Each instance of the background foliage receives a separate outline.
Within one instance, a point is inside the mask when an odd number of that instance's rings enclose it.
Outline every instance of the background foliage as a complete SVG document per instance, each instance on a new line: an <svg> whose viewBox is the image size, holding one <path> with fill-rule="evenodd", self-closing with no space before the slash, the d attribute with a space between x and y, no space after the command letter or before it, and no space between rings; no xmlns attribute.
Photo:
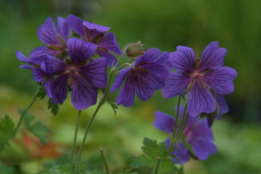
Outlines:
<svg viewBox="0 0 261 174"><path fill-rule="evenodd" d="M0 51L1 55L0 64L0 116L1 120L7 113L13 120L17 121L19 116L17 109L26 106L38 86L33 80L31 71L18 68L21 63L15 56L15 51L18 50L28 56L31 50L42 45L36 34L38 26L43 23L48 16L54 17L59 16L65 17L69 14L73 14L86 20L110 27L115 34L119 44L123 48L128 44L141 40L147 48L156 47L162 50L171 52L176 50L176 46L183 45L192 47L199 58L205 46L212 41L218 40L220 45L228 50L225 60L225 65L234 68L238 71L238 76L235 80L235 92L226 97L230 110L229 114L223 116L221 121L214 123L215 142L218 148L217 154L210 157L208 161L200 162L192 159L185 166L185 173L222 173L226 174L239 173L257 173L261 171L259 163L261 159L261 139L260 135L261 107L260 55L261 39L261 1L255 0L222 0L216 1L200 0L196 1L190 0L179 1L175 0L98 0L0 0ZM164 141L167 135L152 127L155 109L173 115L176 99L170 99L164 100L159 90L148 102L142 102L136 99L134 107L130 108L120 107L116 116L109 106L104 106L91 128L90 135L87 140L84 158L87 162L86 167L91 170L104 167L98 148L103 146L108 157L112 170L116 171L121 168L126 168L130 163L131 158L141 154L142 141L144 137L155 139L159 142ZM36 120L40 120L50 128L51 132L47 141L57 151L45 153L51 155L38 154L42 146L37 146L35 152L26 153L30 150L28 143L35 140L24 140L24 134L34 138L29 132L24 131L5 149L5 153L1 156L6 164L15 166L11 169L1 164L0 168L10 173L14 171L27 174L34 173L45 165L51 166L51 159L57 158L58 154L64 154L59 158L60 162L66 161L70 152L77 112L73 108L69 98L61 108L59 114L54 117L47 108L48 100L44 99L36 103L30 111L35 116ZM83 137L83 132L88 120L93 112L94 106L83 112L79 137ZM81 138L79 138L78 147L80 146Z"/></svg>

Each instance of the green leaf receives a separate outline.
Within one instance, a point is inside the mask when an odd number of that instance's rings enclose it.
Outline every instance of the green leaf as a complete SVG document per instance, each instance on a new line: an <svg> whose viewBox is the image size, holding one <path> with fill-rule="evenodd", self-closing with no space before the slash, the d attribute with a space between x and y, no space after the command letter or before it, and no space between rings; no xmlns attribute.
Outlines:
<svg viewBox="0 0 261 174"><path fill-rule="evenodd" d="M159 156L161 159L160 165L159 167L158 174L172 174L177 171L177 167L173 164L173 162L171 158L169 158L169 155L166 149L166 145L164 142L162 143L157 144L156 140L151 140L145 137L143 142L144 146L142 147L144 154L133 159L131 164L130 167L135 167L139 166L144 167L151 167L149 168L155 167Z"/></svg>
<svg viewBox="0 0 261 174"><path fill-rule="evenodd" d="M54 104L53 106L52 101L52 100L53 99L49 98L48 105L48 109L51 109L51 113L54 115L56 115L58 113L59 109L59 105L58 104Z"/></svg>
<svg viewBox="0 0 261 174"><path fill-rule="evenodd" d="M117 113L118 106L117 106L115 97L113 96L112 96L107 99L107 103L111 106L115 114Z"/></svg>
<svg viewBox="0 0 261 174"><path fill-rule="evenodd" d="M14 123L7 114L6 116L5 114L5 117L1 119L0 126L0 147L1 147L5 146L8 142L9 140L14 138L14 131L13 133L14 127Z"/></svg>
<svg viewBox="0 0 261 174"><path fill-rule="evenodd" d="M183 144L187 150L188 149L194 156L196 156L193 149L191 148L194 147L190 144L189 143L185 137L185 135L183 135L181 136L182 140L181 138Z"/></svg>
<svg viewBox="0 0 261 174"><path fill-rule="evenodd" d="M39 89L38 94L37 92L37 97L39 97L41 101L46 95L46 91L45 88L41 86Z"/></svg>
<svg viewBox="0 0 261 174"><path fill-rule="evenodd" d="M39 171L38 174L73 174L73 171L70 169L69 164L63 164L59 165L56 165L49 169L44 169Z"/></svg>
<svg viewBox="0 0 261 174"><path fill-rule="evenodd" d="M36 136L37 136L44 146L46 144L47 134L48 133L50 132L49 128L41 123L40 121L37 121L33 123L31 122L34 120L34 116L29 114L29 113L27 110L24 116L24 123L28 130L34 134ZM23 109L20 109L18 110L20 114L23 112Z"/></svg>

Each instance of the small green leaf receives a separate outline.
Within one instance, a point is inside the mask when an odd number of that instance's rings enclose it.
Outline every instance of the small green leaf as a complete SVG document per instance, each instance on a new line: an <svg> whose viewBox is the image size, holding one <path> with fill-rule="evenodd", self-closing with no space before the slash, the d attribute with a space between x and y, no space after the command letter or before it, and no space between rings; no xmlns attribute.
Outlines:
<svg viewBox="0 0 261 174"><path fill-rule="evenodd" d="M37 97L39 97L41 101L46 95L46 91L45 88L41 86L39 89L38 94L37 92Z"/></svg>
<svg viewBox="0 0 261 174"><path fill-rule="evenodd" d="M113 96L112 96L107 99L107 103L111 106L114 111L115 115L117 112L118 106L117 106L115 97Z"/></svg>
<svg viewBox="0 0 261 174"><path fill-rule="evenodd" d="M182 139L181 138L182 142L186 149L187 149L195 156L196 156L193 149L191 148L194 147L190 144L189 143L185 137L184 135L181 137Z"/></svg>
<svg viewBox="0 0 261 174"><path fill-rule="evenodd" d="M9 140L14 138L14 131L13 133L14 128L14 124L13 122L8 115L4 115L6 116L2 119L1 118L0 127L0 147L1 147L5 146L8 142Z"/></svg>
<svg viewBox="0 0 261 174"><path fill-rule="evenodd" d="M159 156L161 159L160 165L159 167L158 174L172 174L172 173L177 171L177 167L173 164L173 162L171 158L169 158L169 155L166 149L166 145L164 142L162 143L157 144L156 140L151 140L145 137L143 142L144 146L142 147L144 154L133 159L131 164L130 167L135 167L139 166L144 167L148 167L152 168L155 167Z"/></svg>
<svg viewBox="0 0 261 174"><path fill-rule="evenodd" d="M51 109L51 113L54 115L56 115L58 113L59 109L59 105L58 104L54 104L53 106L52 101L52 100L53 99L49 98L48 105L48 109Z"/></svg>
<svg viewBox="0 0 261 174"><path fill-rule="evenodd" d="M69 164L63 164L59 165L56 165L49 169L44 169L39 171L38 174L73 174L73 171L70 169Z"/></svg>
<svg viewBox="0 0 261 174"><path fill-rule="evenodd" d="M50 131L47 126L43 125L40 121L37 121L33 123L31 122L34 120L34 116L29 114L29 112L27 111L24 116L24 123L28 130L34 134L36 136L37 136L44 146L46 143L47 135ZM20 109L18 110L20 114L22 113L23 109Z"/></svg>

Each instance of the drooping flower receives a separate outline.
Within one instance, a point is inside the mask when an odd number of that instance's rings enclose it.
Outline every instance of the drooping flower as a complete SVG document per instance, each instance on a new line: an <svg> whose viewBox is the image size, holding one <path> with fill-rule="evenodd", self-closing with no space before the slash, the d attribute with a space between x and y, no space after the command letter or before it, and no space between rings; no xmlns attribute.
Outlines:
<svg viewBox="0 0 261 174"><path fill-rule="evenodd" d="M207 119L200 120L199 117L192 117L189 113L188 118L183 133L189 144L192 145L192 148L196 156L199 160L207 160L208 156L209 155L213 155L218 150L213 142L213 134L211 128L209 128ZM155 114L156 119L153 123L153 126L165 132L172 134L174 130L175 126L175 118L162 112L156 111ZM183 164L187 161L189 160L191 154L190 154L189 150L185 148L184 144L181 142L179 142L173 145L174 149L170 154L174 155L179 159L172 158L174 163L179 164ZM180 106L179 115L179 119L180 117L181 119L184 108L183 106ZM169 138L165 141L167 145L167 149L169 148L170 144L170 138ZM179 127L180 123L178 122L177 126Z"/></svg>
<svg viewBox="0 0 261 174"><path fill-rule="evenodd" d="M46 90L47 95L51 98L52 98L51 88L50 90L50 88L53 81L53 76L51 76L47 74L44 73L40 67L42 62L46 59L46 55L44 55L37 57L31 57L32 55L30 54L29 58L28 58L21 53L22 52L16 51L16 55L18 59L19 60L28 64L32 65L33 66L25 65L20 65L20 68L28 69L32 69L33 71L33 76L35 81L39 83L41 83L42 82Z"/></svg>
<svg viewBox="0 0 261 174"><path fill-rule="evenodd" d="M116 78L114 83L111 88L111 94L122 85L125 80L125 83L121 89L117 97L116 102L118 105L122 104L127 107L133 105L135 94L136 93L139 98L143 101L145 101L149 99L155 91L161 89L164 85L164 83L169 74L165 64L168 61L169 53L165 51L161 54L160 49L152 48L145 52L145 54L139 57L135 63L131 67L127 68L121 70L119 75Z"/></svg>
<svg viewBox="0 0 261 174"><path fill-rule="evenodd" d="M228 112L228 107L224 98L223 95L232 93L234 90L233 80L237 77L237 72L232 68L223 66L224 62L224 58L226 54L227 50L224 48L219 48L219 45L217 41L210 43L204 50L201 59L196 59L194 52L191 48L183 46L178 46L177 51L170 53L170 60L172 64L172 68L177 72L171 72L162 91L164 98L169 98L174 97L185 92L189 92L188 100L187 105L187 110L192 117L194 117L202 113L212 113L218 108L218 115L219 120L222 114Z"/></svg>
<svg viewBox="0 0 261 174"><path fill-rule="evenodd" d="M41 46L35 49L30 53L30 57L37 57L45 55L51 55L62 59L66 58L68 54L66 48L67 50L67 44L66 44L70 31L68 26L64 18L58 16L57 19L57 29L56 31L55 25L51 17L47 18L44 24L43 24L38 27L37 34L39 38L44 44L49 45L47 46Z"/></svg>
<svg viewBox="0 0 261 174"><path fill-rule="evenodd" d="M115 54L121 55L122 53L121 49L120 49L115 37L115 35L111 32L110 32L106 34L105 33L110 30L110 27L103 26L93 23L85 21L73 15L68 15L66 19L66 21L69 26L69 27L73 29L73 31L82 36L85 41L90 42L91 42L97 45L96 53L103 57L106 57L108 66L112 66L112 65L116 64L117 60L115 56L109 52L117 53Z"/></svg>
<svg viewBox="0 0 261 174"><path fill-rule="evenodd" d="M67 41L68 51L70 59L66 59L64 62L52 56L47 56L46 60L41 64L41 68L43 72L49 75L59 75L52 84L51 90L53 97L54 103L62 103L66 99L67 93L67 87L71 88L71 99L72 103L77 110L85 109L90 106L95 104L97 100L97 88L102 88L106 87L107 83L107 79L106 70L107 64L105 56L91 61L90 59L93 55L97 49L97 45L90 42L85 42L80 39L72 38Z"/></svg>

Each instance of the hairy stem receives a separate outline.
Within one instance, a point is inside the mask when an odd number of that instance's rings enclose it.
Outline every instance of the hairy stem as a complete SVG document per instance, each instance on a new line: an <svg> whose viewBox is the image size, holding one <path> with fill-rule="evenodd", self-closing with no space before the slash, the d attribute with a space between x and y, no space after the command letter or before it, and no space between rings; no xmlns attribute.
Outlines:
<svg viewBox="0 0 261 174"><path fill-rule="evenodd" d="M72 150L70 162L70 169L72 167L72 163L74 154L75 148L77 137L79 125L81 116L81 110L79 110L77 120L76 128L75 129L74 140Z"/></svg>
<svg viewBox="0 0 261 174"><path fill-rule="evenodd" d="M104 152L103 148L100 148L100 151L105 165L106 173L107 174L111 174L110 170L109 169L108 163L105 155Z"/></svg>

